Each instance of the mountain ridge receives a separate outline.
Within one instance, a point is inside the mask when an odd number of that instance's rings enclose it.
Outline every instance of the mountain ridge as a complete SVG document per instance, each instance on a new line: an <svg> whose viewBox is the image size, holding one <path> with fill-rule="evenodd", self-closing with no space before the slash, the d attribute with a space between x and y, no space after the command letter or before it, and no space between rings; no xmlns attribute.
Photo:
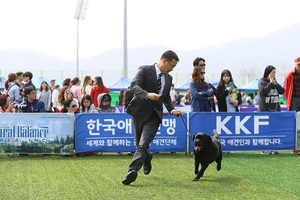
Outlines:
<svg viewBox="0 0 300 200"><path fill-rule="evenodd" d="M266 36L254 38L244 38L204 48L200 48L196 50L183 50L174 48L170 48L160 45L147 45L128 49L128 79L132 78L138 66L146 64L152 64L156 62L164 51L170 49L174 50L180 58L180 62L173 72L180 81L177 81L178 84L184 82L189 76L192 70L192 62L197 57L202 57L206 59L207 67L206 71L214 79L218 79L223 69L229 69L233 74L233 79L240 79L239 74L247 74L249 79L260 78L263 74L264 68L268 65L274 65L277 69L277 73L280 79L293 67L295 57L300 56L300 41L298 38L300 34L300 23L296 23L273 32ZM75 76L76 60L67 61L52 57L39 52L31 51L2 50L0 53L0 62L1 76L5 76L12 71L14 72L19 70L40 71L50 72L52 70L65 70L64 74L66 73ZM93 71L99 71L99 76L110 71L116 71L110 74L117 74L120 78L123 74L123 49L113 49L93 57L79 59L80 72L82 76ZM238 82L245 84L251 80L245 80L243 76Z"/></svg>

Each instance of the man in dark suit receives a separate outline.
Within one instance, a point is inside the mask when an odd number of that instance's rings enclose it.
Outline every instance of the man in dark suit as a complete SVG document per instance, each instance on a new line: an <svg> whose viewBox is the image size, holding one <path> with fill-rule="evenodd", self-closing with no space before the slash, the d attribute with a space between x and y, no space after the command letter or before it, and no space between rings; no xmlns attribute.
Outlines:
<svg viewBox="0 0 300 200"><path fill-rule="evenodd" d="M136 147L137 148L131 163L129 166L128 173L122 182L124 185L128 185L136 180L138 172L143 165L144 168L144 174L148 175L152 168L151 162L152 158L152 155L149 151L149 146L156 134L163 117L163 104L165 105L169 113L176 116L182 116L182 111L174 109L169 93L172 82L172 76L167 73L172 71L179 61L179 59L175 52L170 50L163 53L159 61L152 65L147 65L139 67L138 71L131 83L130 90L135 94L128 106L127 111L131 116L134 124Z"/></svg>

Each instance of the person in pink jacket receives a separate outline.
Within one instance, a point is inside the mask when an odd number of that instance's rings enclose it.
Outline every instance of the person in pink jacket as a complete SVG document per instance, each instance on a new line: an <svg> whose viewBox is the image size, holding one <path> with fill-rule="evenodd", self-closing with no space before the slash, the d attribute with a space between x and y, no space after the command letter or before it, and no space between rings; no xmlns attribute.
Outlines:
<svg viewBox="0 0 300 200"><path fill-rule="evenodd" d="M71 82L72 84L71 89L73 94L73 98L77 99L79 103L80 101L81 103L82 97L81 89L80 85L80 81L79 77L75 77Z"/></svg>
<svg viewBox="0 0 300 200"><path fill-rule="evenodd" d="M295 60L295 65L293 69L286 75L284 82L284 88L285 90L284 95L286 99L286 101L287 109L290 111L294 110L295 111L300 111L300 57L297 57Z"/></svg>

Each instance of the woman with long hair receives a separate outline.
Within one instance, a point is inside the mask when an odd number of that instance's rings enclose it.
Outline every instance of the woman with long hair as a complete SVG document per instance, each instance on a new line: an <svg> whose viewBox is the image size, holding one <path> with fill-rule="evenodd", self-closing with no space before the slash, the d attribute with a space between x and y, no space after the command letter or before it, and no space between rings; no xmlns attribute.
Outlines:
<svg viewBox="0 0 300 200"><path fill-rule="evenodd" d="M5 82L4 87L6 91L6 93L10 96L11 102L18 104L22 102L22 99L20 97L20 89L17 83L17 75L14 73L10 73L9 75L8 73L8 78Z"/></svg>
<svg viewBox="0 0 300 200"><path fill-rule="evenodd" d="M285 90L276 80L275 75L276 77L276 69L273 65L268 65L265 69L263 77L259 80L258 85L259 92L258 111L261 112L280 112L281 110L279 95L280 95L284 94ZM262 151L262 154L278 154L278 152L276 151Z"/></svg>
<svg viewBox="0 0 300 200"><path fill-rule="evenodd" d="M239 110L238 105L242 104L242 98L241 94L238 90L234 83L231 72L227 69L226 69L221 72L221 75L219 83L216 90L216 95L218 102L218 106L219 112L239 112Z"/></svg>
<svg viewBox="0 0 300 200"><path fill-rule="evenodd" d="M64 87L66 86L70 88L71 86L71 79L70 78L66 78L66 80L65 78L62 84L63 84L63 88Z"/></svg>
<svg viewBox="0 0 300 200"><path fill-rule="evenodd" d="M77 104L78 108L79 106L79 104L77 99L73 98L73 94L71 89L67 86L64 86L59 92L58 100L57 105L57 111L61 111L63 107L64 103L67 99L74 99L74 100Z"/></svg>
<svg viewBox="0 0 300 200"><path fill-rule="evenodd" d="M204 68L197 66L193 68L192 77L190 84L191 100L191 112L211 112L212 110L210 102L209 103L210 98L214 96L214 89L204 80L205 70Z"/></svg>
<svg viewBox="0 0 300 200"><path fill-rule="evenodd" d="M37 94L37 98L45 103L45 110L49 111L51 107L51 91L47 82L45 81L44 80L41 84Z"/></svg>
<svg viewBox="0 0 300 200"><path fill-rule="evenodd" d="M84 77L84 79L83 86L81 90L82 95L88 94L89 96L90 94L91 89L92 87L92 80L91 76L87 75Z"/></svg>
<svg viewBox="0 0 300 200"><path fill-rule="evenodd" d="M105 93L109 93L109 92L108 88L104 85L101 77L100 76L96 76L94 79L94 84L92 88L91 89L90 97L91 96L93 100L93 102L96 108L98 108L98 99L97 99L99 95L100 94Z"/></svg>
<svg viewBox="0 0 300 200"><path fill-rule="evenodd" d="M84 95L83 96L81 103L81 107L80 112L85 113L98 113L98 112L93 103L93 101L90 95L86 94Z"/></svg>
<svg viewBox="0 0 300 200"><path fill-rule="evenodd" d="M281 111L280 101L279 98L279 94L283 94L285 90L284 89L276 80L275 78L276 74L276 68L270 65L265 68L265 69L263 77L260 79L258 83L259 95L260 96L258 104L258 111L263 112L277 112Z"/></svg>

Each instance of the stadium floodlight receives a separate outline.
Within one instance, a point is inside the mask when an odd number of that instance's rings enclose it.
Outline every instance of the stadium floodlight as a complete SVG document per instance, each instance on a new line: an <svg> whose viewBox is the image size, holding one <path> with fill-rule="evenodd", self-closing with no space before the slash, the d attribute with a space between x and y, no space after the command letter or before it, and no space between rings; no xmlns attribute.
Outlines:
<svg viewBox="0 0 300 200"><path fill-rule="evenodd" d="M89 0L78 0L76 9L74 17L77 21L77 57L76 72L76 76L79 77L79 20L84 20L86 16L88 1Z"/></svg>
<svg viewBox="0 0 300 200"><path fill-rule="evenodd" d="M123 66L124 74L124 78L128 78L128 61L127 56L128 58L127 45L127 0L124 0L124 40L123 57Z"/></svg>

